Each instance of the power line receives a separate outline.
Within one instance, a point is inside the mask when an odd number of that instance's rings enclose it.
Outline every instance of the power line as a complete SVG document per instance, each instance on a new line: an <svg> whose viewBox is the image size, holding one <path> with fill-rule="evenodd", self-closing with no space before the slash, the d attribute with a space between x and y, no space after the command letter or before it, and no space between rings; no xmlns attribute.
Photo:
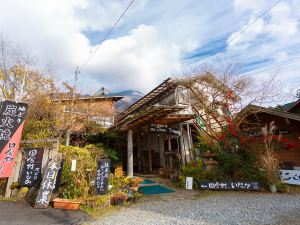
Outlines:
<svg viewBox="0 0 300 225"><path fill-rule="evenodd" d="M279 0L277 1L268 8L253 21L245 27L234 36L230 39L227 41L227 45L228 44L234 40L240 35L243 33L250 27L255 23L261 18L264 16L274 7L281 1L283 0Z"/></svg>
<svg viewBox="0 0 300 225"><path fill-rule="evenodd" d="M288 60L278 63L278 66L273 67L261 70L257 72L247 72L243 74L258 74L268 71L276 69L280 69L281 68L297 62L300 61L300 57L295 57L295 58Z"/></svg>
<svg viewBox="0 0 300 225"><path fill-rule="evenodd" d="M116 21L109 31L102 40L97 46L94 51L95 52L92 52L85 62L84 62L80 68L81 71L87 64L95 54L98 50L104 41L107 40L107 39L111 34L115 28L127 11L130 7L134 1L135 0L132 0L128 5L121 15L120 16Z"/></svg>

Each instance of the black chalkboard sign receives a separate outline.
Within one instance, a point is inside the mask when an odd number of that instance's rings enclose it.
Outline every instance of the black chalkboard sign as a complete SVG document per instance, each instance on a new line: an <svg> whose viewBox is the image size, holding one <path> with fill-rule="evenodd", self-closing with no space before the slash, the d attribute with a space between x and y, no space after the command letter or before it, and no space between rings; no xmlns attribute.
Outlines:
<svg viewBox="0 0 300 225"><path fill-rule="evenodd" d="M25 186L30 187L39 185L39 184L41 180L41 174L42 164L44 149L42 148L26 148L25 150L24 148L25 156L24 163L22 172L20 178L19 182L20 186Z"/></svg>
<svg viewBox="0 0 300 225"><path fill-rule="evenodd" d="M61 162L62 158L62 154L58 153L54 158L54 159L49 162L43 178L39 192L35 203L34 208L45 208L49 205L50 198L55 187L56 179Z"/></svg>
<svg viewBox="0 0 300 225"><path fill-rule="evenodd" d="M95 186L95 191L96 195L102 195L107 194L108 190L109 181L110 169L110 161L109 159L105 159L103 160L99 160L98 163L96 175Z"/></svg>
<svg viewBox="0 0 300 225"><path fill-rule="evenodd" d="M64 160L61 160L60 167L58 171L57 177L56 179L55 190L54 188L53 193L57 193L58 192L61 181L62 173L64 162Z"/></svg>
<svg viewBox="0 0 300 225"><path fill-rule="evenodd" d="M253 181L233 181L231 182L201 182L200 185L200 189L221 190L241 190L258 191L259 189L259 182Z"/></svg>

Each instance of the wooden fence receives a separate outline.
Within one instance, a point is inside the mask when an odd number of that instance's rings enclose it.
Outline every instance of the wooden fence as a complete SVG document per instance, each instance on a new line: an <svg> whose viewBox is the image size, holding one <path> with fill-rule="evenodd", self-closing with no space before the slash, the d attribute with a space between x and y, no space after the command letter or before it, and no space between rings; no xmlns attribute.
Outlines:
<svg viewBox="0 0 300 225"><path fill-rule="evenodd" d="M58 151L59 142L58 139L42 139L38 140L34 140L22 141L21 144L27 144L29 148L31 144L40 144L49 143L53 146L49 147L45 147L44 150L43 158L42 163L42 168L41 175L43 176L44 173L46 169L47 165L50 160L54 158ZM15 160L15 167L14 165L12 176L8 178L7 184L6 186L5 197L11 197L12 191L10 187L12 183L20 181L19 180L19 178L21 174L24 163L24 152L23 148L20 148L17 156Z"/></svg>

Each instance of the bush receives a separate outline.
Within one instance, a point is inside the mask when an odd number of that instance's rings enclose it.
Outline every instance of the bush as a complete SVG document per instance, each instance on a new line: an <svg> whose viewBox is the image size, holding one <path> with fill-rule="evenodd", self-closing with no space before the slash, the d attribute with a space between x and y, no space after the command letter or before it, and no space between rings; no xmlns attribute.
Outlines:
<svg viewBox="0 0 300 225"><path fill-rule="evenodd" d="M94 179L96 174L97 161L105 156L103 149L97 147L92 145L88 145L83 148L78 147L66 146L60 146L59 151L63 154L64 164L63 168L61 184L61 188L59 192L63 198L73 199L86 197L90 194L93 193L94 187L90 185L92 179ZM71 161L75 159L77 160L76 171L74 172L71 171Z"/></svg>
<svg viewBox="0 0 300 225"><path fill-rule="evenodd" d="M198 187L199 182L204 179L204 172L202 166L202 162L200 161L195 161L186 165L182 168L182 172L180 177L179 180L179 186L183 188L184 186L185 188L186 178L187 177L193 177L193 181L194 185Z"/></svg>

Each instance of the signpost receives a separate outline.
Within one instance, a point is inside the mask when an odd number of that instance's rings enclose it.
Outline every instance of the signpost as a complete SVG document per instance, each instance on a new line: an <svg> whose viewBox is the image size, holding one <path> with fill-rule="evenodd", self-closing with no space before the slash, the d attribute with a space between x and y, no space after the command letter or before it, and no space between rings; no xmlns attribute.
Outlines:
<svg viewBox="0 0 300 225"><path fill-rule="evenodd" d="M62 154L61 153L57 153L57 155L49 162L45 172L37 198L35 203L34 208L45 208L48 206L53 190L55 189L56 179L61 162L62 158Z"/></svg>
<svg viewBox="0 0 300 225"><path fill-rule="evenodd" d="M20 186L25 186L29 187L36 186L40 183L41 179L41 174L42 164L44 149L42 148L26 148L25 150L24 148L25 154L25 161L19 182Z"/></svg>
<svg viewBox="0 0 300 225"><path fill-rule="evenodd" d="M108 190L108 184L110 172L110 161L109 159L105 159L103 160L99 160L97 170L95 184L95 191L96 195L103 195L107 194Z"/></svg>
<svg viewBox="0 0 300 225"><path fill-rule="evenodd" d="M1 103L0 118L0 178L5 177L9 177L12 175L12 171L15 164L14 159L16 158L18 150L24 124L24 120L28 109L28 104L22 103L18 103L10 100L6 100Z"/></svg>
<svg viewBox="0 0 300 225"><path fill-rule="evenodd" d="M242 190L255 191L259 191L259 182L253 181L233 181L231 182L201 182L200 185L200 189L221 190Z"/></svg>

